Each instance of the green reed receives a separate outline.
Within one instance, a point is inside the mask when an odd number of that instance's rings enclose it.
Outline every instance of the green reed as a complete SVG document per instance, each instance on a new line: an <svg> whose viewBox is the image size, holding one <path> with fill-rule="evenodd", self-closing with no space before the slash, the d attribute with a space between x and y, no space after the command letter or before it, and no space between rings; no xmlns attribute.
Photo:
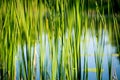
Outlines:
<svg viewBox="0 0 120 80"><path fill-rule="evenodd" d="M115 16L113 16L114 18L113 19L114 23L112 24L110 17L109 19L105 18L104 11L103 11L101 15L100 8L96 1L96 6L94 11L96 16L96 18L89 19L89 10L88 6L88 2L83 0L74 0L76 1L68 0L46 0L40 1L36 0L32 1L32 0L28 1L20 0L14 0L6 1L6 0L0 2L0 55L0 79L5 79L9 80L10 79L12 80L16 79L16 61L15 56L16 56L18 52L18 48L22 49L21 50L22 63L20 63L20 74L19 79L32 80L36 79L36 65L38 64L36 60L37 53L36 46L38 44L40 45L39 52L39 63L40 75L39 75L41 80L47 79L54 80L58 79L62 80L64 79L71 80L75 80L82 79L82 75L81 74L83 73L84 80L88 80L88 58L87 53L85 53L84 58L84 70L82 73L81 64L81 53L82 55L80 48L82 32L84 31L84 36L85 38L89 28L92 32L92 36L102 36L102 31L104 28L107 32L107 27L108 27L109 38L111 43L113 42L112 26L114 26L114 30L116 42L116 43L119 48L119 41L118 41L120 37L119 25ZM94 56L95 58L96 71L97 79L100 80L102 79L102 69L103 55L99 56L99 55L104 48L104 43L101 42L102 46L98 44L99 40L101 40L101 37L97 37L97 49ZM50 75L47 71L47 66L45 62L45 58L47 50L46 47L50 48L49 49L50 56L49 56L51 63L51 73ZM112 68L112 57L108 58L109 79L111 79L110 77L112 76L111 72ZM58 57L59 47L59 43L61 43L61 47L60 63L59 61L57 55ZM49 46L46 46L46 43L47 39L43 40L43 35L47 35L48 37L48 42ZM108 16L110 16L110 0L108 0ZM103 5L101 0L101 7ZM32 53L32 46L34 50ZM107 21L108 21L108 25L107 26ZM86 41L86 38L83 39ZM85 41L85 45L87 45L86 43ZM85 49L87 46L83 48ZM25 56L26 53L26 58Z"/></svg>

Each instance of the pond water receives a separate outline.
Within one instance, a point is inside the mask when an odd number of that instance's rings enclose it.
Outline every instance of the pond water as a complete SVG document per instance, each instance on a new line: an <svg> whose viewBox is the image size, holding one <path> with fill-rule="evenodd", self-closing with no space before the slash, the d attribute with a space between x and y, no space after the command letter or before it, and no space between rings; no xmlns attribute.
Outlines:
<svg viewBox="0 0 120 80"><path fill-rule="evenodd" d="M101 35L99 39L97 43L97 39L95 35L92 35L90 30L88 30L86 34L83 33L81 37L80 44L81 42L80 47L80 51L82 52L80 52L82 56L81 57L81 71L82 69L81 73L82 79L83 80L83 72L85 71L84 66L84 62L85 58L84 54L86 54L89 56L86 56L88 61L88 80L97 80L96 74L96 70L95 57L94 55L98 52L96 51L103 53L103 57L99 56L102 58L102 80L109 80L108 63L109 58L110 60L110 55L113 54L117 54L115 53L116 51L116 47L111 45L109 42L108 34L107 32L103 30L103 32L102 37ZM50 58L50 50L49 50L50 48L48 39L48 35L43 33L42 38L42 42L43 40L42 44L45 46L41 46L44 48L45 54L45 62L44 64L47 71L50 77L51 77L51 72L52 74L51 70L52 62ZM18 54L16 56L16 80L18 80L20 76L20 67L22 68L22 72L24 75L23 65L20 64L23 64L22 58L22 54L21 54L22 52L20 48L18 48ZM112 56L112 70L114 70L116 72L118 80L120 80L120 64L118 59L117 56ZM40 51L39 51L41 47L38 42L37 44L36 42L36 54L37 52L36 57L36 80L40 80L40 76L38 75L42 74L40 72L39 65L40 67L39 62L39 55ZM62 44L61 41L59 41L58 46L58 63L60 63L61 47ZM26 47L24 47L24 52L25 58L26 60ZM34 47L31 48L32 56L34 52ZM74 30L73 33L74 35ZM27 64L26 65L27 67Z"/></svg>
<svg viewBox="0 0 120 80"><path fill-rule="evenodd" d="M85 53L89 54L88 59L88 68L89 68L88 72L89 70L88 75L88 79L91 80L97 80L96 73L97 72L93 70L96 68L95 61L95 59L94 54L96 54L95 52L98 50L100 52L104 54L104 55L105 56L101 57L103 61L102 66L102 71L103 69L102 76L102 80L109 80L108 67L108 61L111 57L109 56L112 54L117 54L115 53L116 51L116 47L111 45L109 42L108 33L104 31L103 32L103 36L100 36L103 38L99 38L103 40L99 40L97 44L96 39L96 37L91 35L91 33L89 32L86 34L88 42L87 40L85 44L81 39L81 47L82 45L81 49L81 53L82 53L86 54ZM120 69L120 64L118 59L117 56L112 56L112 70L115 70L118 78L118 80L120 80L120 73L119 75ZM81 66L82 64L82 70L84 65L84 57L80 57L83 59L81 59L82 61ZM84 40L84 36L82 36L83 41ZM100 48L97 49L97 47L100 47ZM84 45L85 47L85 48L83 47ZM98 45L100 46L97 46ZM101 47L102 46L102 49Z"/></svg>

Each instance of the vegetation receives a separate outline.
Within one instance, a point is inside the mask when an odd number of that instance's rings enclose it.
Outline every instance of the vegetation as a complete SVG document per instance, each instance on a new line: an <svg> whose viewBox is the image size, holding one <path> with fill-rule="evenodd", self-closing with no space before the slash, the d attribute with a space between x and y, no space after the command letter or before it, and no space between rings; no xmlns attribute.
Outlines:
<svg viewBox="0 0 120 80"><path fill-rule="evenodd" d="M1 0L0 3L0 79L4 80L12 80L16 79L16 56L20 48L21 52L20 52L22 59L22 63L18 66L20 66L20 75L19 79L29 80L33 80L36 79L35 73L36 71L36 52L37 54L36 45L38 44L40 45L39 54L39 65L40 75L39 75L41 80L54 80L58 79L63 80L80 80L82 79L87 80L88 78L88 61L87 54L84 55L84 67L85 71L82 72L81 67L81 56L82 54L80 50L81 46L81 42L80 42L82 34L84 34L84 35L90 30L92 31L92 35L97 37L97 44L101 38L101 37L98 36L102 36L103 29L108 32L109 36L110 43L117 46L117 51L120 55L119 50L120 52L120 29L118 21L118 15L114 14L114 9L110 9L111 4L111 0L106 0L105 5L105 10L103 6L102 8L102 3L104 3L104 1L101 0L101 5L100 7L98 1L91 0L89 4L94 4L88 6L88 0L32 0L28 0L30 1L24 0ZM104 43L100 42L101 45L98 44L96 52L94 52L94 56L95 58L97 79L100 80L102 79L102 56L99 56L101 52L104 48ZM45 63L45 55L47 50L46 47L45 43L43 39L43 35L47 35L48 37L48 46L50 55L49 55L51 63L51 74L48 74L47 69ZM109 58L108 59L109 79L111 80L111 65L112 61L111 57ZM61 53L60 58L60 63L57 56L59 55L59 49L61 49L60 52ZM105 11L108 13L108 17L106 17ZM85 36L84 37L84 43L87 40ZM60 48L58 47L60 42L61 44ZM34 49L33 53L32 49ZM21 71L24 70L24 72ZM25 55L26 52L26 57Z"/></svg>

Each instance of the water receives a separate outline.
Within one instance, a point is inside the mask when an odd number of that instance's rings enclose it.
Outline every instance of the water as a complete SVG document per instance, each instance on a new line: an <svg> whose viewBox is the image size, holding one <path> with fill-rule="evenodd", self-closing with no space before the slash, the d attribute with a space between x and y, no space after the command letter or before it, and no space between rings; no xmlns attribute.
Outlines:
<svg viewBox="0 0 120 80"><path fill-rule="evenodd" d="M103 68L102 76L102 80L109 80L108 67L108 61L110 57L109 55L111 54L115 54L116 50L116 47L111 45L109 42L110 42L108 36L109 36L107 32L103 30L102 36L99 36L98 42L97 43L97 39L95 35L92 35L91 31L89 29L86 34L83 33L81 37L80 43L81 43L80 52L82 56L81 59L81 65L82 73L81 71L82 78L83 80L84 64L84 54L88 54L90 56L87 56L88 62L88 69L92 71L89 71L88 74L88 79L91 80L97 80L96 73L96 71L93 71L96 69L95 60L94 54L97 54L95 53L100 52L104 54L104 55L105 56L101 57L103 61L102 64L102 70ZM43 33L42 38L43 43L41 44L43 45L42 48L44 49L45 53L45 55L43 56L45 60L44 66L46 69L51 80L52 68L51 70L52 66L52 62L50 58L50 47L48 39L48 35ZM21 50L22 49L18 48L18 54L16 56L16 79L18 80L20 76L20 64L23 67L22 59ZM42 74L40 72L39 65L40 67L39 63L39 59L40 55L39 57L40 49L41 47L39 43L37 43L36 46L36 54L37 52L36 57L36 80L40 80L40 76L38 75ZM119 75L120 69L120 65L119 61L116 56L112 56L112 70L116 71L117 76L118 80L120 80L120 73ZM61 47L62 44L60 39L59 38L58 49L58 54L57 59L58 57L58 63L60 63ZM26 58L26 49L24 46L25 60ZM34 50L33 46L31 49L32 54L33 56ZM72 34L73 36L71 37L74 37L74 29ZM24 70L22 70L23 75L24 74ZM66 39L67 37L67 32L66 34ZM27 64L26 65L27 67Z"/></svg>
<svg viewBox="0 0 120 80"><path fill-rule="evenodd" d="M99 40L98 44L101 46L105 47L103 48L99 51L105 55L101 58L103 58L102 69L103 67L102 80L109 80L108 67L108 60L110 56L108 55L113 54L116 52L116 47L111 45L110 43L109 45L108 33L104 31L103 32L103 37L102 35L103 39L102 37L103 40ZM85 35L88 37L86 37L88 41L87 40L85 44L81 39L81 47L82 45L81 49L81 53L85 54L85 52L90 55L88 58L88 68L90 69L94 69L96 68L95 63L95 61L94 54L97 49L96 47L97 47L96 37L91 35L91 32L89 32ZM112 69L116 69L115 70L117 74L118 80L120 80L120 73L119 75L120 69L120 64L117 58L118 57L113 56L112 59ZM96 74L94 71L90 71L88 74L88 79L91 80L95 80L97 79ZM82 70L84 65L84 57L82 57L82 64L81 62L82 66ZM83 40L85 39L83 38L82 38ZM85 48L82 47L85 46Z"/></svg>

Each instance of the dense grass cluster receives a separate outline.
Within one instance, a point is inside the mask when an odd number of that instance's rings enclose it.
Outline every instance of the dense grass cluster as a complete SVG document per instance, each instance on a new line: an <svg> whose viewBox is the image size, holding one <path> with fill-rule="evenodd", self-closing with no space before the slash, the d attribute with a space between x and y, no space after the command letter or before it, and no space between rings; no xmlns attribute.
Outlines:
<svg viewBox="0 0 120 80"><path fill-rule="evenodd" d="M24 70L24 73L20 72L20 76L19 79L32 80L36 78L35 74L36 60L36 45L38 44L40 45L39 54L39 63L40 75L39 75L41 80L78 80L82 79L87 80L88 78L88 60L86 56L84 56L85 61L84 65L85 71L81 72L81 56L80 45L81 35L84 34L84 35L90 30L92 31L92 35L96 36L97 40L102 37L98 37L98 36L102 36L102 33L103 29L108 32L109 36L110 43L117 46L118 47L118 51L119 53L120 45L120 30L117 17L111 12L110 11L110 0L107 1L107 7L108 17L104 14L104 10L100 8L99 9L98 3L93 1L95 5L95 9L89 9L87 5L88 5L87 0L41 0L43 1L35 0L28 0L30 1L24 0L5 0L0 2L0 79L7 80L12 80L16 79L16 61L15 57L18 52L18 48L22 49L21 55L22 53L22 57L24 69L20 68L22 70ZM52 65L51 70L51 75L48 75L48 73L44 64L45 60L46 49L45 48L46 46L42 39L43 34L48 36L49 48L50 57ZM97 72L96 72L98 80L102 80L102 57L97 55L102 52L98 50L95 54L95 60ZM111 79L111 58L108 58L109 68L109 79ZM58 57L59 49L58 44L61 43L60 49L61 48L60 54L61 52L60 62L58 62ZM32 47L34 47L34 54L32 57L32 53L31 51ZM99 47L105 48L103 47L104 43L100 43L103 44ZM26 61L25 58L24 53L26 53ZM84 41L85 43L86 39L84 36ZM24 47L26 50L26 52L24 52ZM81 74L83 74L83 78L82 76Z"/></svg>

